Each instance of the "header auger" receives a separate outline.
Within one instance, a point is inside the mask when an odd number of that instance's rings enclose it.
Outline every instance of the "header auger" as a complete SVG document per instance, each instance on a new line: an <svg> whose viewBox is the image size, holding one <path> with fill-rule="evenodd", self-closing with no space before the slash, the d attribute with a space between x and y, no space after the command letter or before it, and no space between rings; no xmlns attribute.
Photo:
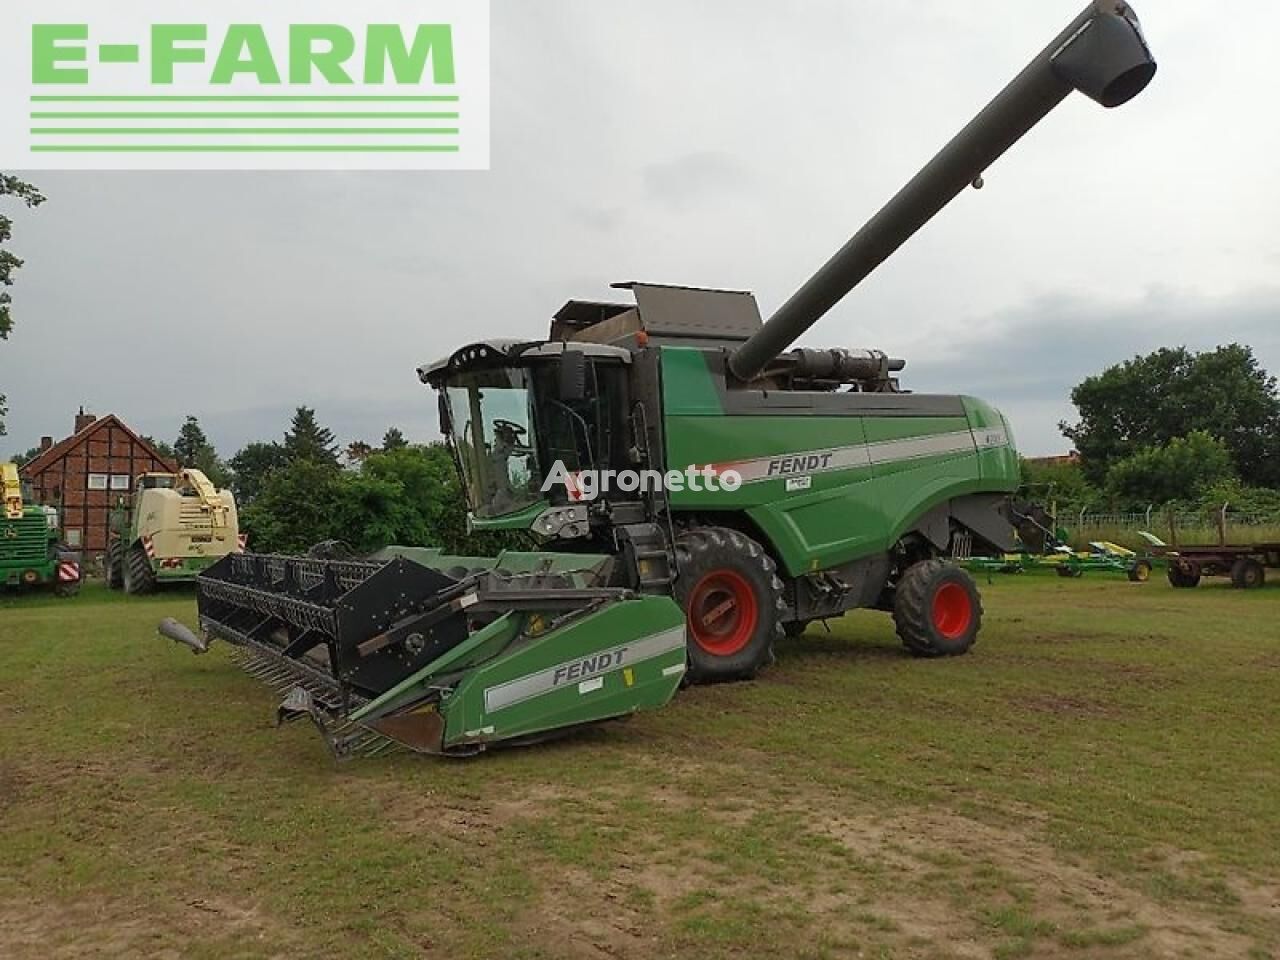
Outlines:
<svg viewBox="0 0 1280 960"><path fill-rule="evenodd" d="M449 558L430 550L395 547L361 562L247 555L226 557L198 578L200 630L235 645L251 671L288 692L280 717L310 716L339 755L392 742L423 752L458 754L531 739L666 703L680 683L748 679L770 663L778 640L859 606L891 611L906 649L927 658L964 654L977 639L983 612L974 582L950 557L955 543L1000 552L1014 547L1007 502L1021 480L1009 424L998 411L974 397L910 394L898 382L905 363L877 350L791 348L817 320L1075 89L1110 108L1145 88L1156 70L1131 7L1109 0L1090 6L765 324L750 293L628 283L629 302L571 301L555 314L546 341L475 341L417 372L438 394L440 425L457 462L474 530L524 531L547 552L509 553L493 559ZM616 486L587 499L584 483L547 481L618 471L739 477L738 485ZM202 653L207 641L171 622L164 633Z"/></svg>

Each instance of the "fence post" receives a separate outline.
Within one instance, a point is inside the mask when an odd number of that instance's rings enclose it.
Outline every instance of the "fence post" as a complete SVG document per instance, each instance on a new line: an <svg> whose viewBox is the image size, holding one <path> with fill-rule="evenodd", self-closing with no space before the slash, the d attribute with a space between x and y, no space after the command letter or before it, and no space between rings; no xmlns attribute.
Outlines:
<svg viewBox="0 0 1280 960"><path fill-rule="evenodd" d="M1226 516L1229 505L1229 501L1224 503L1219 513L1218 523L1219 545L1226 546Z"/></svg>
<svg viewBox="0 0 1280 960"><path fill-rule="evenodd" d="M1145 512L1145 527L1149 530L1151 526L1151 517L1153 505L1149 504Z"/></svg>

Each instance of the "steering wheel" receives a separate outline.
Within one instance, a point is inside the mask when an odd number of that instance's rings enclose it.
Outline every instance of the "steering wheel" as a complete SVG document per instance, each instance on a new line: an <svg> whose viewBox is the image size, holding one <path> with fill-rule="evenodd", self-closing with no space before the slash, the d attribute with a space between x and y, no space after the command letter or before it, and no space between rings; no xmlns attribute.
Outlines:
<svg viewBox="0 0 1280 960"><path fill-rule="evenodd" d="M493 424L495 432L499 430L507 430L513 433L518 440L528 433L527 428L519 424L509 420L503 419L494 419Z"/></svg>

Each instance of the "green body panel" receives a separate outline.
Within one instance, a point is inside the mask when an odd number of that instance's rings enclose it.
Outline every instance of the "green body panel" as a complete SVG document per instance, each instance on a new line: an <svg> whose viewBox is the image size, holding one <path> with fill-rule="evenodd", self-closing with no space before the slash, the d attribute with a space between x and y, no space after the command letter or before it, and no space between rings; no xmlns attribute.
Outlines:
<svg viewBox="0 0 1280 960"><path fill-rule="evenodd" d="M468 514L468 523L470 530L478 532L493 531L529 530L542 512L550 505L546 500L541 500L518 512L498 517L478 517L473 514Z"/></svg>
<svg viewBox="0 0 1280 960"><path fill-rule="evenodd" d="M1001 414L982 402L962 397L964 416L828 415L800 409L794 414L736 415L728 414L703 351L669 347L662 350L664 422L668 469L707 465L730 467L748 462L818 451L844 450L847 467L806 474L807 488L789 490L786 475L748 481L738 491L674 491L669 498L676 511L745 512L773 546L787 573L794 576L831 567L889 549L921 516L940 504L965 494L1015 491L1020 480L1016 453L1009 443L980 451L972 435L987 428L1008 429ZM933 441L951 449L931 453L918 441Z"/></svg>
<svg viewBox="0 0 1280 960"><path fill-rule="evenodd" d="M993 489L1010 492L1016 491L1021 482L1021 469L1012 427L1001 413L985 401L966 396L963 400L969 421L976 432L988 428L1002 429L1007 439L1007 444L980 451L978 455L979 468L982 478L991 484Z"/></svg>
<svg viewBox="0 0 1280 960"><path fill-rule="evenodd" d="M40 506L26 506L20 519L8 519L0 510L0 585L12 587L22 586L24 575L34 571L36 585L55 581L57 567L56 534L49 526L47 516Z"/></svg>
<svg viewBox="0 0 1280 960"><path fill-rule="evenodd" d="M355 721L410 707L437 686L461 675L461 679L435 706L444 721L443 749L497 742L611 718L665 705L677 690L685 669L685 616L680 607L667 596L634 596L614 601L558 629L538 634L526 614L507 613L355 714Z"/></svg>

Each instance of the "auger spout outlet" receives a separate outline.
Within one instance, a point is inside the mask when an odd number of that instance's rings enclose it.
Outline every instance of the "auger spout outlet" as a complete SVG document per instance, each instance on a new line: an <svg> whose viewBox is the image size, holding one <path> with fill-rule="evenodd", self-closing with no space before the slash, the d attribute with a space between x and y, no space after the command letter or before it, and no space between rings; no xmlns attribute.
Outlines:
<svg viewBox="0 0 1280 960"><path fill-rule="evenodd" d="M982 173L1076 89L1108 109L1124 104L1143 91L1157 70L1132 6L1118 0L1095 0L1091 4L769 319L767 323L729 357L729 369L742 382L753 379L970 184L978 185Z"/></svg>
<svg viewBox="0 0 1280 960"><path fill-rule="evenodd" d="M208 642L185 625L173 617L163 618L157 628L160 635L175 642L190 648L195 655L207 653L209 648Z"/></svg>

